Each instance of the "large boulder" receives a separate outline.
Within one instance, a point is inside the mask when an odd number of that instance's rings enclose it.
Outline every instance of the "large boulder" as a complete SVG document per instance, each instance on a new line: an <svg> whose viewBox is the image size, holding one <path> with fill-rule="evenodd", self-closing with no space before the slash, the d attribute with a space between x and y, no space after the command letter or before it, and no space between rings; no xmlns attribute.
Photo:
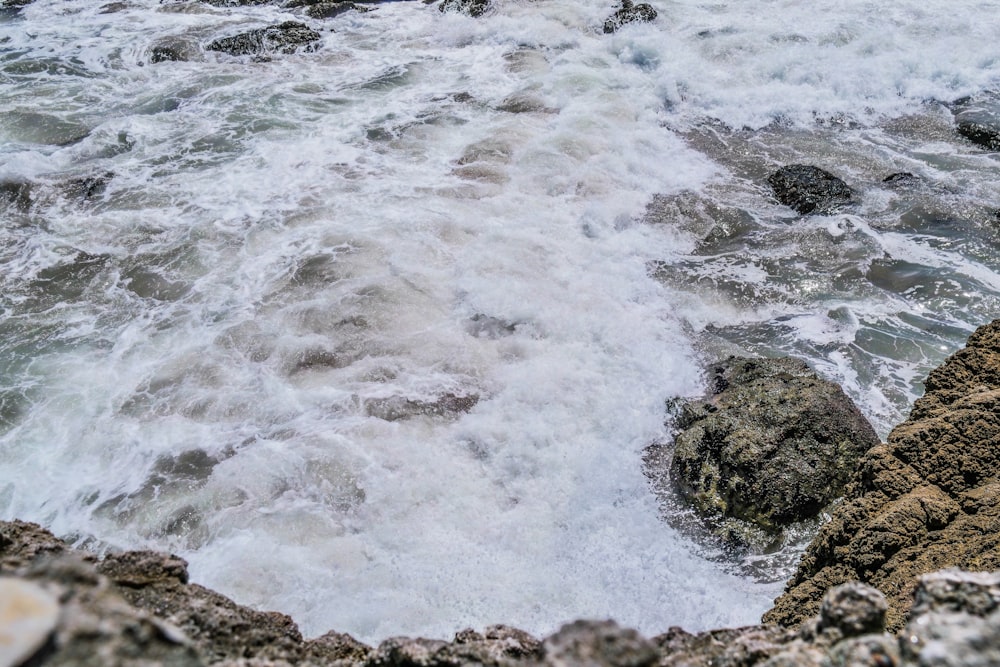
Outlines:
<svg viewBox="0 0 1000 667"><path fill-rule="evenodd" d="M650 4L646 3L634 4L632 0L622 0L620 8L613 13L605 22L603 28L604 33L608 34L616 32L622 27L628 24L636 22L653 22L657 17L657 12Z"/></svg>
<svg viewBox="0 0 1000 667"><path fill-rule="evenodd" d="M946 566L981 571L1000 568L1000 319L975 331L964 348L931 373L925 383L926 394L915 402L909 418L890 433L885 444L875 447L863 457L846 490L845 499L806 550L797 571L764 620L793 627L817 611L820 599L827 588L853 579L866 582L885 592L889 602L888 625L894 631L902 627L918 576Z"/></svg>
<svg viewBox="0 0 1000 667"><path fill-rule="evenodd" d="M247 55L263 56L275 52L290 54L301 48L308 50L316 47L313 43L321 39L321 35L301 22L287 21L282 23L248 31L231 36L217 39L206 45L208 50L223 52L234 56Z"/></svg>
<svg viewBox="0 0 1000 667"><path fill-rule="evenodd" d="M824 170L814 166L797 164L781 167L767 178L777 200L801 214L817 213L822 214L830 213L852 202L853 194L851 189L843 180Z"/></svg>
<svg viewBox="0 0 1000 667"><path fill-rule="evenodd" d="M846 483L863 453L880 442L873 428L839 386L818 377L804 362L790 358L760 359L733 357L710 366L710 394L706 398L686 404L681 411L669 475L681 495L710 520L732 518L749 522L768 531L777 531L788 524L816 516L823 507L842 495ZM669 473L662 469L648 471L658 478Z"/></svg>

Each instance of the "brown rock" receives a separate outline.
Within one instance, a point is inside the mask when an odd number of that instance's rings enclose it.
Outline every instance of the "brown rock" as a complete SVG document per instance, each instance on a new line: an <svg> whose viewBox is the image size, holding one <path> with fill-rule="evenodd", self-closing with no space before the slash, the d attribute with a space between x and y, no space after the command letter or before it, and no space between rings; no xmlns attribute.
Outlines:
<svg viewBox="0 0 1000 667"><path fill-rule="evenodd" d="M1000 568L1000 319L975 331L966 346L928 376L925 396L916 402L908 420L894 429L884 444L867 452L845 493L846 499L808 547L798 570L764 621L794 626L816 613L821 596L827 587L854 579L869 583L883 592L888 600L887 627L893 632L902 628L918 576L948 566L980 571Z"/></svg>

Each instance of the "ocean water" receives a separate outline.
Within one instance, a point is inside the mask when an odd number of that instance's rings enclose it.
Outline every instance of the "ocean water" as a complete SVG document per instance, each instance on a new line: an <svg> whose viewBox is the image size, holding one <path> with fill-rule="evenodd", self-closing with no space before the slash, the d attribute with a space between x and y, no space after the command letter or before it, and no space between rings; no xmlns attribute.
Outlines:
<svg viewBox="0 0 1000 667"><path fill-rule="evenodd" d="M980 0L791 2L658 1L658 20L605 35L600 28L615 6L607 0L497 0L486 17L473 19L418 2L390 2L318 22L277 6L217 7L196 2L37 0L19 12L0 9L0 517L32 520L93 549L169 549L189 560L192 578L250 605L290 613L308 636L335 629L372 642L398 634L445 637L462 628L505 622L542 635L577 617L610 617L652 635L676 624L694 630L755 622L778 593L791 560L757 563L752 576L668 522L641 469L643 449L670 436L668 401L703 391L702 364L724 354L791 354L843 385L883 435L905 415L926 373L1000 312L1000 161L955 135L951 102L968 96L989 106L1000 79L1000 3ZM771 198L765 177L779 165L803 162L827 168L855 187L858 203L833 215L801 217ZM305 21L323 34L316 50L256 60L203 50L210 40L290 19ZM170 43L189 59L154 63L155 48ZM915 175L903 183L882 182L897 171Z"/></svg>

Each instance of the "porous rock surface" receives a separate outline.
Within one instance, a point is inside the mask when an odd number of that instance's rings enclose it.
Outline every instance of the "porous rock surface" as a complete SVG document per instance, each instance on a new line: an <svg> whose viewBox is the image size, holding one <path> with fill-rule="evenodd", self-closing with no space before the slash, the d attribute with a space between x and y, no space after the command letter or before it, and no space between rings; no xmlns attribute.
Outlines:
<svg viewBox="0 0 1000 667"><path fill-rule="evenodd" d="M851 580L863 581L881 590L888 598L888 628L894 632L903 627L918 575L949 566L978 571L1000 569L1000 344L1000 319L979 328L969 339L967 345L930 374L925 383L926 394L915 402L909 418L890 433L885 444L873 448L863 457L846 490L844 500L807 549L797 571L764 621L790 626L798 625L816 612L824 593L832 586Z"/></svg>
<svg viewBox="0 0 1000 667"><path fill-rule="evenodd" d="M683 497L709 520L731 518L749 522L768 531L776 531L791 523L816 516L822 508L840 496L861 455L880 442L872 426L838 385L818 377L804 362L791 358L767 359L732 357L709 366L710 396L686 404L681 411L669 470L665 469L665 457L647 457L647 473L656 481L668 475Z"/></svg>
<svg viewBox="0 0 1000 667"><path fill-rule="evenodd" d="M840 178L816 166L796 164L781 167L767 178L777 200L801 214L825 214L830 213L852 202L854 194L850 187Z"/></svg>
<svg viewBox="0 0 1000 667"><path fill-rule="evenodd" d="M175 555L135 550L99 558L71 548L34 523L0 521L0 581L17 582L34 598L59 609L42 609L43 622L12 651L5 652L5 637L39 609L7 610L0 618L0 666L5 667L198 667L209 665L224 667L454 667L479 665L493 667L728 667L979 665L1000 665L1000 573L970 573L953 570L923 576L918 583L912 619L898 638L883 632L887 604L881 592L855 581L832 589L824 598L817 614L796 630L771 625L690 633L675 627L651 639L611 621L574 621L542 641L507 625L458 632L451 641L416 638L391 638L372 648L336 631L305 641L293 621L281 613L252 610L188 580L186 563Z"/></svg>

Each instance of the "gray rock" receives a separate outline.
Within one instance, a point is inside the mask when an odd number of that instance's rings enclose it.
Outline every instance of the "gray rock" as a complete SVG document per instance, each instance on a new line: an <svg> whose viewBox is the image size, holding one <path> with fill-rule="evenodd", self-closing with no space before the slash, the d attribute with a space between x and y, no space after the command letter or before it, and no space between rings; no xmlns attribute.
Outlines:
<svg viewBox="0 0 1000 667"><path fill-rule="evenodd" d="M636 22L653 22L657 17L657 12L650 4L646 3L634 4L632 0L622 0L620 8L605 21L603 28L605 34L613 33L628 24Z"/></svg>
<svg viewBox="0 0 1000 667"><path fill-rule="evenodd" d="M659 653L654 644L633 630L622 628L612 621L592 621L580 620L563 626L559 631L544 641L542 647L544 665L551 667L644 667L658 663Z"/></svg>
<svg viewBox="0 0 1000 667"><path fill-rule="evenodd" d="M321 35L301 22L288 21L283 23L249 31L228 37L217 39L208 44L207 49L227 53L234 56L247 55L261 56L276 52L290 54L301 48L308 50L314 48L313 43L321 39Z"/></svg>
<svg viewBox="0 0 1000 667"><path fill-rule="evenodd" d="M885 626L885 617L888 607L885 596L875 588L858 582L850 582L831 589L826 593L820 607L819 629L836 628L845 638L864 634L883 633Z"/></svg>
<svg viewBox="0 0 1000 667"><path fill-rule="evenodd" d="M823 214L832 212L852 202L854 193L844 181L830 173L815 166L803 165L788 165L777 170L768 177L768 181L777 199L783 204L792 208L800 214L818 213Z"/></svg>
<svg viewBox="0 0 1000 667"><path fill-rule="evenodd" d="M794 359L755 359L732 357L710 367L710 396L682 407L670 470L663 470L662 459L651 457L646 471L656 482L668 475L683 496L703 515L713 521L726 517L743 520L769 531L816 516L823 507L840 496L861 455L880 441L869 423L837 384L818 378L805 363Z"/></svg>

